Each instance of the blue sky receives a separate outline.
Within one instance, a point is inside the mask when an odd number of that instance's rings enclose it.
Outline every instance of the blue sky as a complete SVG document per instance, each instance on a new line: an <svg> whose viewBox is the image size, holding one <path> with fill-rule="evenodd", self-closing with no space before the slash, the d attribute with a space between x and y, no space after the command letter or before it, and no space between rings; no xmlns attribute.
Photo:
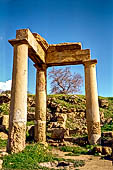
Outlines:
<svg viewBox="0 0 113 170"><path fill-rule="evenodd" d="M98 94L101 96L113 96L113 11L113 0L31 0L0 0L0 83L2 83L12 79L13 50L13 47L8 43L8 39L12 39L15 38L17 29L29 28L33 32L37 32L46 39L48 43L75 42L81 42L83 49L91 49L91 57L92 59L96 58L98 61L97 68L96 66L97 72ZM35 93L36 71L30 58L28 62L29 67L28 78L28 90L33 93ZM72 71L79 73L84 77L84 68L81 64L76 66L70 66ZM50 83L48 79L48 94L50 89ZM84 95L84 85L81 90ZM49 67L48 71L51 69Z"/></svg>

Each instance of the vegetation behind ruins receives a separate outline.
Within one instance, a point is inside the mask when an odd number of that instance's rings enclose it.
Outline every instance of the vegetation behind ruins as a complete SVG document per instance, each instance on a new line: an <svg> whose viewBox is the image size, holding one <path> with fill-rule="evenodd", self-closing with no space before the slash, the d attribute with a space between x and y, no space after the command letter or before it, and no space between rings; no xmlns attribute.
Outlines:
<svg viewBox="0 0 113 170"><path fill-rule="evenodd" d="M84 95L68 95L59 94L55 95L48 95L47 98L47 137L48 143L51 136L51 130L59 126L59 115L66 115L66 119L64 121L66 128L69 129L70 139L76 139L73 146L71 142L63 146L58 145L57 149L61 151L66 152L66 155L71 156L85 155L89 154L98 155L103 154L104 150L104 144L109 147L106 148L106 152L110 157L111 151L107 153L111 144L111 139L110 135L112 135L113 125L112 121L113 115L113 97L99 97L99 107L101 120L102 140L102 146L96 146L98 147L87 144L87 133L86 110L86 100ZM66 160L62 158L59 159L57 156L51 154L51 148L49 147L44 148L42 145L38 144L33 144L35 143L29 144L34 140L30 141L33 137L33 131L32 127L34 126L35 110L35 95L28 94L28 99L27 132L26 134L28 142L26 147L24 151L20 153L1 157L4 161L3 162L3 169L35 169L40 168L40 162L62 161L69 162L73 161L75 167L84 165L84 161ZM7 134L8 130L7 126L8 122L6 118L3 122L3 118L1 118L5 115L7 119L8 118L10 103L10 95L2 94L0 97L0 118L1 134L5 137L2 131ZM0 149L4 148L7 143L7 139L2 139L0 136ZM2 123L7 127L5 131L3 128ZM102 153L100 153L100 150L103 150ZM111 132L108 134L105 132ZM47 167L42 169L48 169ZM62 118L64 117L60 117L60 119Z"/></svg>

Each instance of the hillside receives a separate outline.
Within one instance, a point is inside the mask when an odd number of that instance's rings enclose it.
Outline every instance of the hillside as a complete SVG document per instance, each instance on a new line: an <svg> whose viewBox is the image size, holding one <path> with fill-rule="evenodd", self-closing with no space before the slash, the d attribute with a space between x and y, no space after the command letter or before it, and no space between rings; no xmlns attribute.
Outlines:
<svg viewBox="0 0 113 170"><path fill-rule="evenodd" d="M97 170L99 170L100 166L107 168L112 169L111 165L111 161L103 160L107 158L111 159L111 149L113 134L112 129L113 131L113 125L112 121L113 117L113 97L99 97L99 105L101 121L102 137L102 146L95 146L89 145L87 137L86 107L86 103L85 96L81 95L47 95L47 138L48 146L46 148L39 144L34 144L34 131L35 109L35 96L28 94L28 103L27 126L27 130L26 134L27 140L26 139L27 145L25 149L22 153L14 154L13 156L7 153L5 148L6 146L8 135L8 126L10 99L10 95L5 94L0 96L0 167L4 166L3 167L7 169L34 169L32 168L39 169L63 169L68 168L75 169L78 167L85 170L91 166L89 165L94 165L95 170L95 162L98 161L98 165L96 167ZM100 155L96 158L92 155ZM62 128L66 130L62 132ZM32 164L31 161L31 156L32 158ZM21 162L16 161L20 160ZM29 143L33 142L33 144Z"/></svg>

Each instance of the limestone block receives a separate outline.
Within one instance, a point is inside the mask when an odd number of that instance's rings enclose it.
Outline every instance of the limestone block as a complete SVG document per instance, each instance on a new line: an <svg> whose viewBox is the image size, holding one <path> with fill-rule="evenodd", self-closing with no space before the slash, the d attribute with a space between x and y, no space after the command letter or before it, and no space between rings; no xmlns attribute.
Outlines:
<svg viewBox="0 0 113 170"><path fill-rule="evenodd" d="M47 50L46 61L47 64L52 66L54 65L58 65L73 64L71 65L75 64L82 63L82 62L90 59L90 51L89 49L83 50L81 50L81 46L80 43L66 43L62 44L50 45Z"/></svg>
<svg viewBox="0 0 113 170"><path fill-rule="evenodd" d="M9 126L9 115L3 115L2 118L2 124L0 125L4 125L7 130Z"/></svg>
<svg viewBox="0 0 113 170"><path fill-rule="evenodd" d="M29 45L29 56L36 64L36 61L40 62L45 63L45 52L42 47L36 40L32 33L31 33L29 29L19 29L21 30L17 30L16 33L16 39L10 40L8 41L13 45L19 43L25 43Z"/></svg>
<svg viewBox="0 0 113 170"><path fill-rule="evenodd" d="M2 169L3 160L0 159L0 169Z"/></svg>
<svg viewBox="0 0 113 170"><path fill-rule="evenodd" d="M0 132L0 139L5 140L9 139L8 138L8 135L6 133L2 132Z"/></svg>
<svg viewBox="0 0 113 170"><path fill-rule="evenodd" d="M51 138L59 140L63 140L65 138L63 137L67 135L68 137L69 135L69 129L60 128L56 128L52 131Z"/></svg>
<svg viewBox="0 0 113 170"><path fill-rule="evenodd" d="M108 132L103 132L102 135L104 137L109 137L113 138L113 131L106 131Z"/></svg>
<svg viewBox="0 0 113 170"><path fill-rule="evenodd" d="M12 153L17 153L22 151L25 147L26 132L26 124L22 122L16 123L18 122L14 122L12 126L12 130L13 131L9 132L8 147L8 151Z"/></svg>
<svg viewBox="0 0 113 170"><path fill-rule="evenodd" d="M112 151L112 148L110 147L102 147L102 154L105 155L111 155Z"/></svg>

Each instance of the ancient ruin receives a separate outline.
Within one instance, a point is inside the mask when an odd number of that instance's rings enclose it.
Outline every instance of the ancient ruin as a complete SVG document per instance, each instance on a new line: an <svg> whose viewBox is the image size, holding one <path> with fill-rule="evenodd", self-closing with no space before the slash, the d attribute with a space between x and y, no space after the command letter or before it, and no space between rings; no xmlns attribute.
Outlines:
<svg viewBox="0 0 113 170"><path fill-rule="evenodd" d="M96 68L97 60L91 60L90 51L89 49L82 49L81 43L67 43L55 44L49 45L39 34L35 33L31 33L29 29L22 29L16 31L16 39L10 40L9 39L9 43L14 47L13 71L12 81L11 100L10 114L9 123L9 131L8 144L7 148L9 152L16 153L22 151L25 147L26 132L27 110L27 61L29 56L34 63L34 65L37 71L36 82L36 101L35 124L35 140L42 143L46 143L46 95L47 97L46 90L46 71L48 67L55 66L73 65L82 64L84 65L85 75L85 80L86 102L86 111L88 134L88 139L91 144L95 144L100 143L101 134L100 125L100 119L98 101L97 87L96 76Z"/></svg>

